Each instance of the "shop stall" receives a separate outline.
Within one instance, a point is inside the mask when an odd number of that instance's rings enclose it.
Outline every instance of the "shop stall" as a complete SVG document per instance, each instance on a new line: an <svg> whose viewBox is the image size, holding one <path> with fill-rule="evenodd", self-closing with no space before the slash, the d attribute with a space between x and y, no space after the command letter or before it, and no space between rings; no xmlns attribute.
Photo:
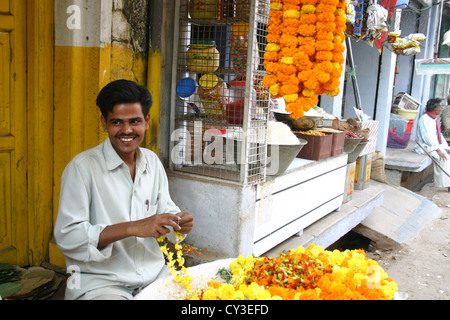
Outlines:
<svg viewBox="0 0 450 320"><path fill-rule="evenodd" d="M266 54L272 42L270 23L271 2L267 0L227 1L199 1L178 0L176 5L172 81L171 155L169 181L173 200L185 210L192 212L195 217L195 227L189 235L189 244L228 256L243 254L262 254L323 217L339 209L344 201L349 201L348 192L353 190L354 169L349 171L349 155L355 149L343 151L351 140L338 125L339 121L313 104L306 106L313 98L313 91L304 90L295 95L299 100L295 101L273 91L271 85L264 82L269 74L266 62L275 56ZM338 95L338 90L331 90L337 82L323 74L322 81L328 94ZM339 66L343 61L341 46L344 38L337 39L337 60L333 70L343 71ZM300 100L307 104L297 104Z"/></svg>

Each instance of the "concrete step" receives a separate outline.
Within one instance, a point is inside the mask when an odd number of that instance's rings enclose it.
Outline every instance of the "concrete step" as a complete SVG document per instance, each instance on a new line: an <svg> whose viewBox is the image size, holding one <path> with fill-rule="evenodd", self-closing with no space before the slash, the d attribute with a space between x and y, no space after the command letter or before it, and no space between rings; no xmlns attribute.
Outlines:
<svg viewBox="0 0 450 320"><path fill-rule="evenodd" d="M423 228L440 215L442 210L435 204L431 201L403 187L377 183L384 189L384 200L382 205L376 209L353 230L354 231L372 240L375 247L380 249L385 248L390 248L404 244L409 244L418 234Z"/></svg>

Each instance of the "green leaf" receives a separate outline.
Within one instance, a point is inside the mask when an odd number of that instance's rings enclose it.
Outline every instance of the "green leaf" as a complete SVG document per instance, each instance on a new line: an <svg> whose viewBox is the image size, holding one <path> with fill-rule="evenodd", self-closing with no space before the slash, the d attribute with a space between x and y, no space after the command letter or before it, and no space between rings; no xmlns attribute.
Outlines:
<svg viewBox="0 0 450 320"><path fill-rule="evenodd" d="M10 282L6 283L0 284L0 295L2 299L6 298L12 295L22 289L22 284L21 286L20 282Z"/></svg>

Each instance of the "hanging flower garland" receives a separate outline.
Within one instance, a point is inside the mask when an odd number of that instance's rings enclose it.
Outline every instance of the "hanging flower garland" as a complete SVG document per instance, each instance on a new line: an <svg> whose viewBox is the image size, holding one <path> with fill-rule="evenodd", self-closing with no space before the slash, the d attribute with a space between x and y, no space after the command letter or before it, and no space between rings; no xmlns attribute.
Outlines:
<svg viewBox="0 0 450 320"><path fill-rule="evenodd" d="M271 0L269 18L267 30L267 44L264 56L264 63L267 74L263 80L264 85L268 87L271 95L276 98L283 97L286 103L286 111L290 112L290 116L295 119L299 118L318 102L318 95L326 94L331 97L339 94L340 77L343 69L342 64L344 60L343 53L345 49L343 42L345 38L344 33L346 26L345 0Z"/></svg>
<svg viewBox="0 0 450 320"><path fill-rule="evenodd" d="M191 295L193 293L191 284L193 277L187 273L188 269L184 266L185 260L183 254L181 244L180 246L179 241L183 240L183 236L178 232L174 231L174 235L178 241L174 244L174 248L176 251L176 258L174 258L174 252L170 251L167 245L166 239L164 235L156 239L160 244L160 250L166 258L166 264L169 268L169 272L174 276L174 281L181 284ZM179 272L174 263L178 263Z"/></svg>

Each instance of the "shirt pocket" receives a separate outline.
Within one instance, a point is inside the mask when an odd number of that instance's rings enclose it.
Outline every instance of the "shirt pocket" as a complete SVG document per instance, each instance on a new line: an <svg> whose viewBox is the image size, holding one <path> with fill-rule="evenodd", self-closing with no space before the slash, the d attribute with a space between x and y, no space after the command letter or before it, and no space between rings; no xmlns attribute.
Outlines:
<svg viewBox="0 0 450 320"><path fill-rule="evenodd" d="M158 205L156 204L146 204L143 209L144 211L144 217L148 217L156 214L157 213Z"/></svg>

